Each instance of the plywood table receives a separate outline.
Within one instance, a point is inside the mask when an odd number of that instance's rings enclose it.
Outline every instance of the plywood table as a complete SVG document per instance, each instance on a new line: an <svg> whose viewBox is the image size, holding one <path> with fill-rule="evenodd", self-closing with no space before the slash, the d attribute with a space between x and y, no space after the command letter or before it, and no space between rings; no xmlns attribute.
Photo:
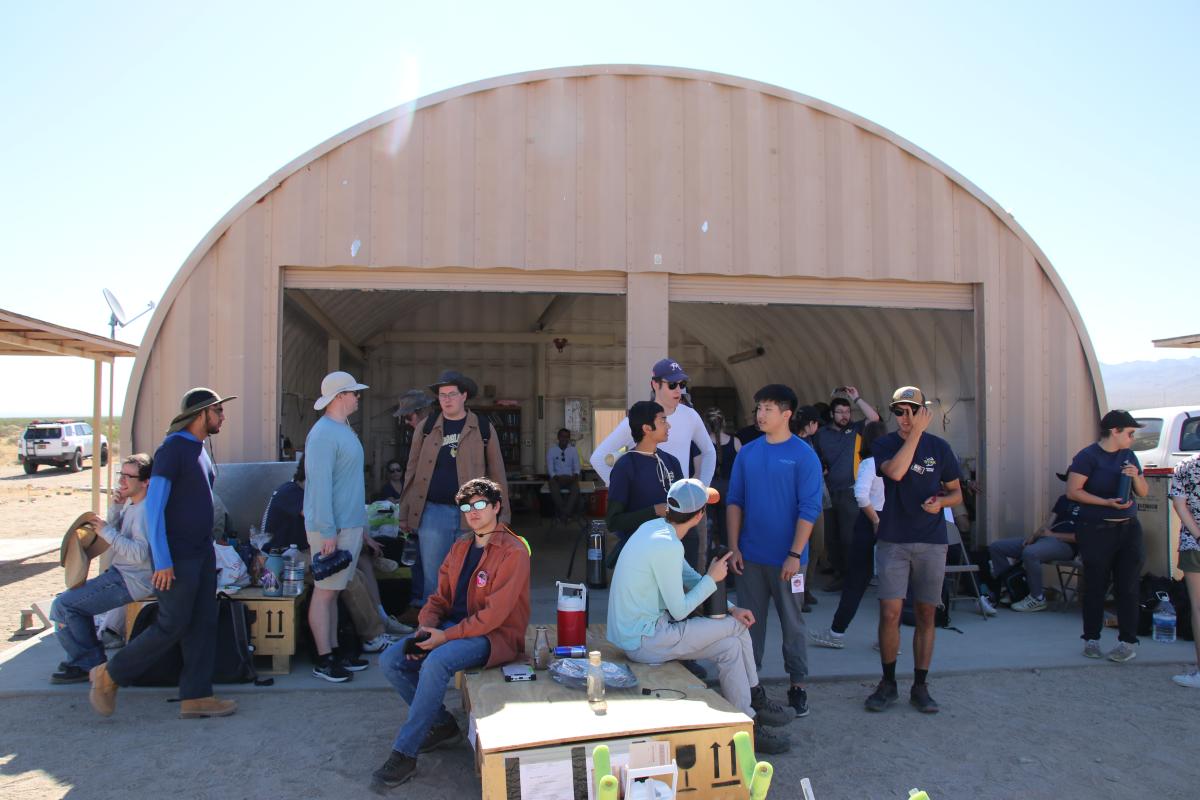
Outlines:
<svg viewBox="0 0 1200 800"><path fill-rule="evenodd" d="M631 742L649 740L666 742L679 767L678 796L682 800L748 798L737 771L732 738L739 729L752 735L752 721L675 662L655 666L626 662L623 653L604 640L604 626L589 627L589 647L600 650L605 660L628 663L640 683L635 689L606 691L607 714L597 716L587 703L585 693L559 684L544 670L534 682L505 683L499 668L466 673L462 685L464 704L469 711L483 800L573 800L578 797L592 797L591 752L597 744L608 744L615 765L627 758ZM526 652L532 652L534 627L527 632Z"/></svg>

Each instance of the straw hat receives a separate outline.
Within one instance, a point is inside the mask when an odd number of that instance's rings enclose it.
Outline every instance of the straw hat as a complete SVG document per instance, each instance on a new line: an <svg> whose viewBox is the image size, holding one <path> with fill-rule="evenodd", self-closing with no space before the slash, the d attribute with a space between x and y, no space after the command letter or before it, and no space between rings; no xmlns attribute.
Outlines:
<svg viewBox="0 0 1200 800"><path fill-rule="evenodd" d="M88 511L79 515L67 529L60 547L60 564L65 570L64 582L68 589L74 589L84 584L87 579L90 561L109 549L109 543L101 537L89 526L85 525L92 512Z"/></svg>

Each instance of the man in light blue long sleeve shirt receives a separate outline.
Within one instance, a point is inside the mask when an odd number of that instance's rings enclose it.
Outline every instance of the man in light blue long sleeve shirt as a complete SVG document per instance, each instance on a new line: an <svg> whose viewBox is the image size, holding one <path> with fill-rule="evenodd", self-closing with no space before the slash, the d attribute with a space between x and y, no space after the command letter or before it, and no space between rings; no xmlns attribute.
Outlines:
<svg viewBox="0 0 1200 800"><path fill-rule="evenodd" d="M667 495L667 517L644 522L629 538L619 556L609 593L607 635L611 642L624 650L632 661L654 663L680 659L713 659L717 664L722 694L729 702L755 720L755 750L764 753L782 753L791 746L786 737L762 727L785 725L795 716L768 699L759 682L748 629L754 622L753 613L733 606L721 618L687 616L716 590L716 583L726 578L728 556L714 560L702 577L685 561L682 539L702 518L710 495L697 479L675 481Z"/></svg>

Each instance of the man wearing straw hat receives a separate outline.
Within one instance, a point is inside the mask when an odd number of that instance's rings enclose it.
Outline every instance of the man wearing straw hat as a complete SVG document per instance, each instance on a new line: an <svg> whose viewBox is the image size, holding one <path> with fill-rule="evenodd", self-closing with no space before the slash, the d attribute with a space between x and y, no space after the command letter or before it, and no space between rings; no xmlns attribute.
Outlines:
<svg viewBox="0 0 1200 800"><path fill-rule="evenodd" d="M173 419L167 435L155 454L145 502L147 532L154 569L150 580L159 597L156 621L107 661L92 668L90 702L99 715L110 716L115 709L117 689L130 684L178 643L182 648L183 664L179 680L180 718L227 716L237 711L236 702L213 697L212 684L217 627L216 572L212 534L214 465L204 447L205 438L218 433L224 421L224 404L236 397L222 397L209 388L197 387L184 394L180 413Z"/></svg>

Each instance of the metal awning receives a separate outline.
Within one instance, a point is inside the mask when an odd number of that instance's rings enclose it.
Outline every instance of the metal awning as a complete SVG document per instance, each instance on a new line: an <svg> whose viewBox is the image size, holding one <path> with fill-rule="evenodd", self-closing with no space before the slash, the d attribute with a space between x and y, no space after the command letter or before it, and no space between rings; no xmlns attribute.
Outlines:
<svg viewBox="0 0 1200 800"><path fill-rule="evenodd" d="M1152 340L1153 345L1158 348L1200 348L1200 334L1193 334L1184 336L1162 339Z"/></svg>
<svg viewBox="0 0 1200 800"><path fill-rule="evenodd" d="M100 513L100 469L99 471L102 364L112 364L117 357L135 357L138 350L137 346L0 309L0 355L35 356L61 356L85 358L94 361L92 429L93 433L92 486L91 495L93 512ZM108 469L109 483L111 487L112 462L110 458ZM108 432L110 447L113 441L113 432L110 424ZM110 385L109 414L111 420L112 410L112 394Z"/></svg>

